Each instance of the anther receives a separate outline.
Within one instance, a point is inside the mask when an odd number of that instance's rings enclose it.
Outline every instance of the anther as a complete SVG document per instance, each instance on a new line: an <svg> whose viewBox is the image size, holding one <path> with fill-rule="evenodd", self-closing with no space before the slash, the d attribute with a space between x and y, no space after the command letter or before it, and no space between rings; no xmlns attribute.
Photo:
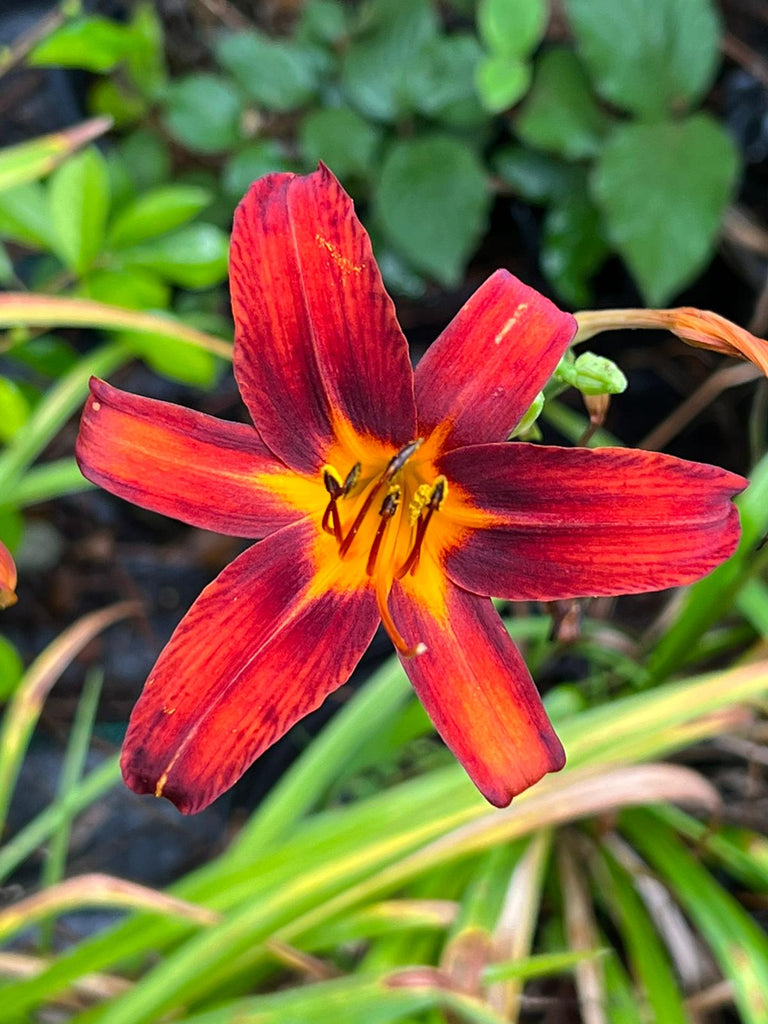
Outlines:
<svg viewBox="0 0 768 1024"><path fill-rule="evenodd" d="M323 471L323 481L330 499L324 513L321 526L324 531L335 536L337 543L341 544L342 536L340 519L336 503L338 498L344 495L344 485L335 469L331 466L324 466Z"/></svg>
<svg viewBox="0 0 768 1024"><path fill-rule="evenodd" d="M388 465L383 476L383 480L391 480L404 466L410 457L416 452L423 442L423 438L418 438L402 448L393 456Z"/></svg>
<svg viewBox="0 0 768 1024"><path fill-rule="evenodd" d="M419 518L416 528L416 533L411 550L404 563L396 573L396 577L400 579L409 573L413 573L418 565L421 549L428 525L434 512L439 510L445 498L447 491L447 483L444 477L440 476L436 481L426 505L426 512Z"/></svg>
<svg viewBox="0 0 768 1024"><path fill-rule="evenodd" d="M356 485L360 477L362 467L360 462L356 462L347 475L344 481L342 489L342 496L347 496Z"/></svg>

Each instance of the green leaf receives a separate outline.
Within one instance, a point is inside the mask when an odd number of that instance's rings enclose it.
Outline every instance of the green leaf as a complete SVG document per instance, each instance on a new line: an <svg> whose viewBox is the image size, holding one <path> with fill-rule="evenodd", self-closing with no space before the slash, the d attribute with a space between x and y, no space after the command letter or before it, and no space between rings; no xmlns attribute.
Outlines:
<svg viewBox="0 0 768 1024"><path fill-rule="evenodd" d="M262 139L248 145L231 157L224 166L222 177L222 187L227 194L237 199L243 196L253 181L269 173L287 171L291 168L280 145L274 139Z"/></svg>
<svg viewBox="0 0 768 1024"><path fill-rule="evenodd" d="M167 308L170 300L170 288L155 272L134 267L129 270L99 270L89 275L81 284L79 294L98 301L131 309L144 310L162 310Z"/></svg>
<svg viewBox="0 0 768 1024"><path fill-rule="evenodd" d="M157 373L172 380L203 388L210 388L215 383L220 363L211 353L169 335L140 332L121 332L118 336L120 341L133 351L135 355L142 359Z"/></svg>
<svg viewBox="0 0 768 1024"><path fill-rule="evenodd" d="M297 38L327 44L336 44L347 34L347 16L345 8L338 0L311 0L303 6L297 30Z"/></svg>
<svg viewBox="0 0 768 1024"><path fill-rule="evenodd" d="M52 243L52 233L47 196L44 186L35 181L0 192L0 236L37 249L47 249Z"/></svg>
<svg viewBox="0 0 768 1024"><path fill-rule="evenodd" d="M4 637L0 635L0 701L6 701L14 692L23 674L23 664L19 655L14 646Z"/></svg>
<svg viewBox="0 0 768 1024"><path fill-rule="evenodd" d="M30 416L30 404L24 393L13 380L0 376L0 441L8 442L24 424Z"/></svg>
<svg viewBox="0 0 768 1024"><path fill-rule="evenodd" d="M125 266L136 266L155 271L168 281L186 288L199 289L211 287L225 279L227 270L228 239L225 233L213 225L201 223L187 226L179 231L139 246L120 250L119 257Z"/></svg>
<svg viewBox="0 0 768 1024"><path fill-rule="evenodd" d="M79 275L85 274L101 250L110 200L108 171L104 159L95 148L91 147L71 158L54 172L49 181L48 188L49 213L54 234L52 240L57 253L66 265Z"/></svg>
<svg viewBox="0 0 768 1024"><path fill-rule="evenodd" d="M216 54L220 64L230 72L248 99L269 110L286 111L301 107L313 97L317 87L314 62L309 51L297 45L273 39L253 29L224 35L217 41Z"/></svg>
<svg viewBox="0 0 768 1024"><path fill-rule="evenodd" d="M482 104L488 112L497 113L507 109L517 103L527 93L531 80L531 67L528 62L503 55L490 55L480 60L476 72L476 88Z"/></svg>
<svg viewBox="0 0 768 1024"><path fill-rule="evenodd" d="M532 88L515 122L517 134L529 146L558 154L570 160L577 160L595 155L600 148L609 120L594 101L587 76L579 60L570 50L553 49L546 52L536 64Z"/></svg>
<svg viewBox="0 0 768 1024"><path fill-rule="evenodd" d="M154 4L150 2L141 2L136 5L130 25L131 46L127 54L127 63L132 82L144 97L151 99L158 97L167 77L165 63L163 29L162 24Z"/></svg>
<svg viewBox="0 0 768 1024"><path fill-rule="evenodd" d="M342 84L349 102L366 116L379 121L389 122L413 110L413 100L407 85L408 74L425 43L437 36L437 18L429 0L374 0L361 11L364 18L361 35L355 37L345 54L342 66Z"/></svg>
<svg viewBox="0 0 768 1024"><path fill-rule="evenodd" d="M473 151L454 139L444 135L394 143L385 158L376 198L377 218L389 240L416 268L430 274L443 284L454 285L459 282L465 265L485 227L490 203L490 195L484 170Z"/></svg>
<svg viewBox="0 0 768 1024"><path fill-rule="evenodd" d="M105 78L94 83L89 93L89 105L92 113L110 117L118 129L134 125L147 111L147 104L141 97L128 90L116 80Z"/></svg>
<svg viewBox="0 0 768 1024"><path fill-rule="evenodd" d="M193 218L210 203L212 196L207 190L195 186L169 184L155 189L139 197L116 217L110 229L108 239L110 246L118 248L138 243L165 233L183 225Z"/></svg>
<svg viewBox="0 0 768 1024"><path fill-rule="evenodd" d="M687 107L704 95L712 81L718 62L720 23L713 3L709 0L610 0L565 0L565 5L581 54L601 95L611 102L647 119L657 119L672 111Z"/></svg>
<svg viewBox="0 0 768 1024"><path fill-rule="evenodd" d="M542 40L546 27L548 16L548 7L545 0L481 0L477 14L477 26L481 39L494 54L512 58L520 58L528 56Z"/></svg>
<svg viewBox="0 0 768 1024"><path fill-rule="evenodd" d="M35 46L28 59L33 66L51 66L74 67L98 73L110 72L126 55L132 45L129 28L98 15L83 17L67 22Z"/></svg>
<svg viewBox="0 0 768 1024"><path fill-rule="evenodd" d="M411 66L408 78L408 85L416 109L428 116L455 127L471 127L486 118L479 103L475 86L475 77L483 52L475 36L468 33L456 33L449 36L440 35L426 43Z"/></svg>
<svg viewBox="0 0 768 1024"><path fill-rule="evenodd" d="M38 137L29 141L0 149L0 193L16 186L38 179L47 174L59 163L78 148L101 135L111 126L109 121L103 118L89 120L65 130Z"/></svg>
<svg viewBox="0 0 768 1024"><path fill-rule="evenodd" d="M166 104L164 120L168 130L175 139L194 152L209 153L219 153L233 147L241 138L240 126L242 113L242 102L236 89L224 78L211 74L201 73L188 76L170 84L165 92Z"/></svg>
<svg viewBox="0 0 768 1024"><path fill-rule="evenodd" d="M312 112L302 122L299 132L299 141L304 158L309 166L314 167L320 159L327 164L335 174L342 178L355 174L364 176L369 172L381 139L381 133L350 107L337 108L327 108Z"/></svg>
<svg viewBox="0 0 768 1024"><path fill-rule="evenodd" d="M630 267L649 305L660 306L692 280L707 262L718 233L722 216L733 190L738 171L738 159L731 139L711 117L701 114L677 123L623 125L616 129L597 162L593 180L593 194L603 214L609 237Z"/></svg>
<svg viewBox="0 0 768 1024"><path fill-rule="evenodd" d="M119 144L118 152L137 191L141 192L166 183L171 178L171 162L168 147L164 141L151 131L141 128L134 131Z"/></svg>
<svg viewBox="0 0 768 1024"><path fill-rule="evenodd" d="M507 145L497 150L492 160L494 170L504 182L508 184L522 197L534 204L545 204L578 188L584 189L584 183L580 169L568 165L559 160L519 145Z"/></svg>
<svg viewBox="0 0 768 1024"><path fill-rule="evenodd" d="M599 269L609 254L609 247L604 236L604 230L599 212L590 198L581 174L582 181L579 188L560 194L555 198L544 219L540 257L541 268L563 298L574 307L584 307L590 303L591 294L588 283L593 274Z"/></svg>

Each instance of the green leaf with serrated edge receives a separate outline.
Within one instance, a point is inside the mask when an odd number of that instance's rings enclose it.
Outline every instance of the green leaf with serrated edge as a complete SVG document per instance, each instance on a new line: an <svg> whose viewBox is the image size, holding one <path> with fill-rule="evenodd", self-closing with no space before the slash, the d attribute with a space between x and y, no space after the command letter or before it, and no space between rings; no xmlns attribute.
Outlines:
<svg viewBox="0 0 768 1024"><path fill-rule="evenodd" d="M607 100L644 118L656 119L690 105L704 95L712 81L718 64L720 24L713 0L592 0L565 0L565 8L577 41L579 52L586 64L597 89Z"/></svg>
<svg viewBox="0 0 768 1024"><path fill-rule="evenodd" d="M543 54L536 63L532 85L525 102L515 120L515 128L518 135L528 146L555 153L570 160L577 160L595 155L599 150L610 121L594 100L587 75L575 54L565 49L552 49Z"/></svg>
<svg viewBox="0 0 768 1024"><path fill-rule="evenodd" d="M224 34L216 43L216 54L220 64L231 74L248 99L269 110L286 111L301 107L311 99L317 87L314 65L310 52L295 44L277 40L255 30Z"/></svg>
<svg viewBox="0 0 768 1024"><path fill-rule="evenodd" d="M485 57L478 63L475 77L477 93L484 108L493 114L507 109L517 103L526 93L531 83L532 69L529 63L513 57L490 55Z"/></svg>
<svg viewBox="0 0 768 1024"><path fill-rule="evenodd" d="M381 139L381 132L350 107L337 108L326 108L311 112L303 121L299 130L299 141L302 153L308 167L314 168L321 159L341 178L351 175L366 175L370 170Z"/></svg>
<svg viewBox="0 0 768 1024"><path fill-rule="evenodd" d="M241 97L235 87L222 77L206 73L198 73L172 82L165 92L165 107L163 119L170 134L179 142L194 152L209 153L219 153L236 145L241 138L240 126L243 109Z"/></svg>
<svg viewBox="0 0 768 1024"><path fill-rule="evenodd" d="M44 186L36 182L30 182L0 192L0 236L21 244L40 249L48 248L51 244L52 233L47 196Z"/></svg>
<svg viewBox="0 0 768 1024"><path fill-rule="evenodd" d="M591 293L588 283L593 274L601 267L610 252L600 214L588 194L583 174L578 173L572 182L580 187L557 193L546 214L543 225L540 258L541 268L563 299L575 308L584 307L589 304Z"/></svg>
<svg viewBox="0 0 768 1024"><path fill-rule="evenodd" d="M130 30L125 26L98 15L83 17L67 22L36 45L27 59L32 66L57 66L78 68L98 73L110 72L125 57L131 46Z"/></svg>
<svg viewBox="0 0 768 1024"><path fill-rule="evenodd" d="M620 826L655 872L670 887L690 918L707 941L724 974L732 983L735 1002L744 1024L763 1024L768 1018L768 940L764 932L746 911L669 829L642 808L621 814Z"/></svg>
<svg viewBox="0 0 768 1024"><path fill-rule="evenodd" d="M111 225L108 236L108 245L118 248L139 243L166 233L179 227L191 220L209 204L212 198L210 192L197 186L168 184L155 189L140 196L120 212Z"/></svg>
<svg viewBox="0 0 768 1024"><path fill-rule="evenodd" d="M96 149L92 147L72 157L54 172L48 182L48 206L53 232L51 240L57 253L65 264L78 275L82 275L90 268L100 251L103 241L110 200L108 171L104 159Z"/></svg>
<svg viewBox="0 0 768 1024"><path fill-rule="evenodd" d="M455 139L445 136L434 136L425 138L394 143L385 158L375 200L376 216L390 242L419 270L430 274L444 285L458 284L466 262L485 227L490 203L490 195L484 169L473 152Z"/></svg>
<svg viewBox="0 0 768 1024"><path fill-rule="evenodd" d="M738 159L733 143L718 123L703 113L679 122L624 125L617 127L597 160L592 180L592 194L601 210L610 239L629 266L649 306L663 305L702 270L711 254L726 206L732 194L738 172Z"/></svg>
<svg viewBox="0 0 768 1024"><path fill-rule="evenodd" d="M292 170L291 165L279 143L272 139L262 139L249 144L230 157L225 163L222 174L222 187L227 195L239 200L255 180L269 173Z"/></svg>
<svg viewBox="0 0 768 1024"><path fill-rule="evenodd" d="M408 72L424 45L437 35L438 26L435 13L429 0L376 0L360 10L360 32L354 36L343 58L341 79L344 92L349 103L366 116L377 121L390 122L413 110L413 99L407 87Z"/></svg>
<svg viewBox="0 0 768 1024"><path fill-rule="evenodd" d="M186 288L199 289L211 287L225 279L227 270L228 239L226 234L214 225L202 223L190 225L172 234L160 237L151 242L120 250L114 254L127 267L137 266L152 270L167 280Z"/></svg>
<svg viewBox="0 0 768 1024"><path fill-rule="evenodd" d="M480 0L477 13L477 26L481 39L493 53L508 57L519 58L528 56L542 40L546 27L548 15L548 7L545 0Z"/></svg>

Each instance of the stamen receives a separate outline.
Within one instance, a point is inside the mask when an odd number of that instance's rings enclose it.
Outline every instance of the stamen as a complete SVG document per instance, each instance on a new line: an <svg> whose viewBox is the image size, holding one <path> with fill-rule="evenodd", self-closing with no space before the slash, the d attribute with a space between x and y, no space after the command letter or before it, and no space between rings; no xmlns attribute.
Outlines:
<svg viewBox="0 0 768 1024"><path fill-rule="evenodd" d="M380 519L371 549L366 567L366 572L369 576L373 575L384 532L389 521L395 514L402 492L398 485L393 485L389 490L382 503L379 513Z"/></svg>
<svg viewBox="0 0 768 1024"><path fill-rule="evenodd" d="M377 604L383 625L398 652L406 659L414 658L426 652L427 648L421 641L413 646L408 645L398 630L393 620L387 604L388 592L387 577L381 573L377 578L375 588Z"/></svg>
<svg viewBox="0 0 768 1024"><path fill-rule="evenodd" d="M373 502L376 495L380 489L382 481L380 480L370 490L360 510L348 532L341 542L339 549L339 557L344 558L349 549Z"/></svg>
<svg viewBox="0 0 768 1024"><path fill-rule="evenodd" d="M439 476L431 493L424 515L419 519L416 529L416 534L412 548L406 560L395 575L399 579L403 578L406 574L415 572L419 561L421 549L428 525L434 512L440 509L447 492L447 482L444 476Z"/></svg>
<svg viewBox="0 0 768 1024"><path fill-rule="evenodd" d="M346 496L350 493L357 483L360 477L362 467L360 462L356 462L347 475L344 481L342 489L342 496Z"/></svg>
<svg viewBox="0 0 768 1024"><path fill-rule="evenodd" d="M324 513L321 526L324 531L335 536L337 543L341 543L342 538L341 525L336 503L338 498L344 494L344 486L338 473L331 465L325 465L322 471L324 486L331 497ZM330 524L332 519L332 527Z"/></svg>
<svg viewBox="0 0 768 1024"><path fill-rule="evenodd" d="M383 480L391 480L404 466L408 460L423 443L424 438L418 438L404 446L390 461L383 476Z"/></svg>

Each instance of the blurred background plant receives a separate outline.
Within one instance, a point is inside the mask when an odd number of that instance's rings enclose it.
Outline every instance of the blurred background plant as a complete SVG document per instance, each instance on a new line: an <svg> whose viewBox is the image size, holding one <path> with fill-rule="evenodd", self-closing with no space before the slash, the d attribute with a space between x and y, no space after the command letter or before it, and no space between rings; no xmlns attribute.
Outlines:
<svg viewBox="0 0 768 1024"><path fill-rule="evenodd" d="M478 0L264 0L62 3L9 3L0 16L0 330L0 537L19 562L19 604L1 614L0 695L7 703L0 739L0 872L12 905L0 912L0 1004L8 1021L63 1019L133 1024L161 1020L295 1022L587 1021L762 1021L768 1018L766 730L768 608L766 388L756 369L657 338L596 338L594 353L570 352L518 433L529 440L655 447L751 473L752 486L740 500L744 536L737 555L709 578L679 594L504 611L568 748L569 768L498 813L485 806L439 744L399 670L376 644L354 683L259 762L232 794L195 820L121 790L115 756L130 706L162 643L201 587L239 550L237 542L181 527L90 490L72 460L74 424L91 373L114 377L130 389L241 418L229 369L231 329L225 285L227 238L234 206L253 179L271 171L308 171L323 159L355 198L417 357L495 266L505 265L568 307L683 303L711 307L764 335L768 318L768 18L753 0Z"/></svg>

